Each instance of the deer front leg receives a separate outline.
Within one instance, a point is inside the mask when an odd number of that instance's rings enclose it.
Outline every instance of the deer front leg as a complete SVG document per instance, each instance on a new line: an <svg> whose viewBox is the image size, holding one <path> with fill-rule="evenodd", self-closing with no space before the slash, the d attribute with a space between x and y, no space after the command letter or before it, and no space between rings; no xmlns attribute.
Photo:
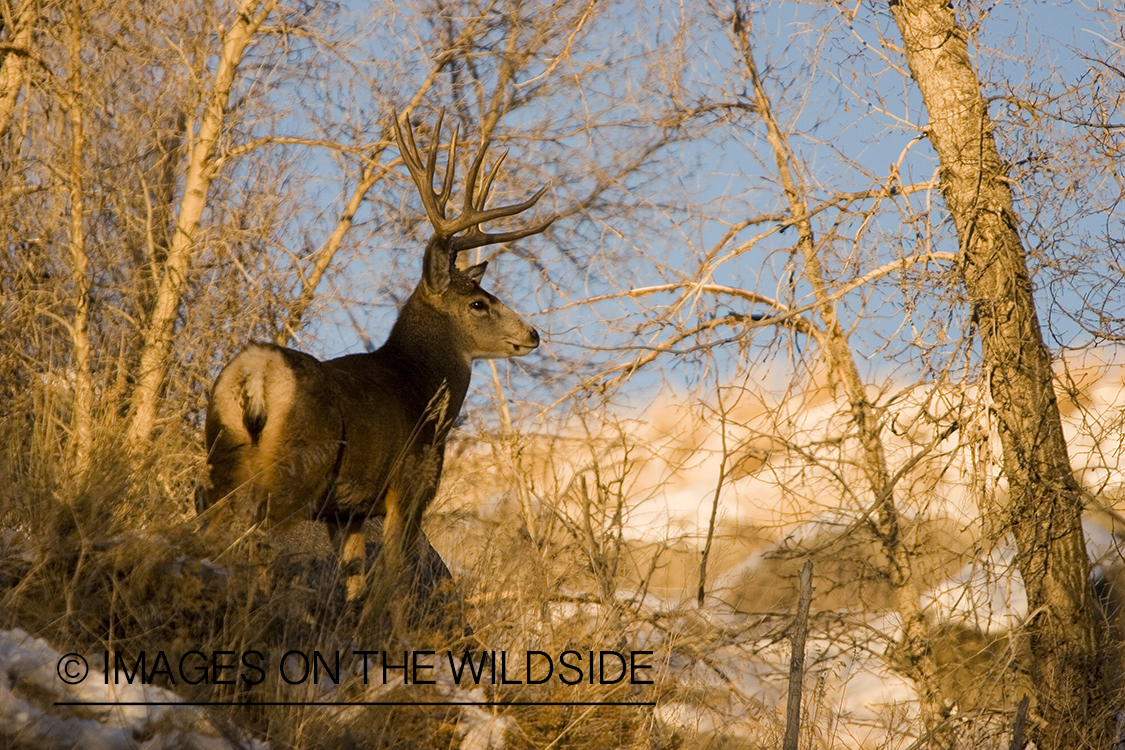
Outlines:
<svg viewBox="0 0 1125 750"><path fill-rule="evenodd" d="M400 577L408 563L408 557L413 529L411 507L411 492L403 492L399 487L393 487L388 491L385 503L386 512L383 524L383 555L384 565L383 572L387 581L395 581Z"/></svg>

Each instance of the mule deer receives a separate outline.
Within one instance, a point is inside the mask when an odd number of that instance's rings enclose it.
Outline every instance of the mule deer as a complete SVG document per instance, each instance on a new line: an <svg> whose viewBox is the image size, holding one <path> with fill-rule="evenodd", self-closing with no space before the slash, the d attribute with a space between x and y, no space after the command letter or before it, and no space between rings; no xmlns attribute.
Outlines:
<svg viewBox="0 0 1125 750"><path fill-rule="evenodd" d="M267 538L284 533L283 526L312 519L326 522L335 552L344 566L365 565L364 520L370 516L384 516L384 559L390 575L400 572L419 535L422 516L438 489L447 434L466 397L473 360L508 358L527 354L539 345L539 333L479 284L488 263L458 269L457 256L465 250L514 240L543 232L555 218L512 231L485 233L480 225L527 211L538 202L546 187L522 203L485 209L487 198L507 152L503 153L477 186L488 143L483 144L466 174L463 207L454 218L445 216L454 177L458 130L454 128L440 190L433 189L442 119L440 114L424 165L409 124L403 130L395 113L394 128L402 158L417 189L434 233L424 251L422 278L400 311L386 342L377 351L324 361L283 346L252 342L221 371L213 387L205 427L211 486L200 491L196 504L201 512L225 499L262 523ZM353 570L345 588L349 602L358 598L364 579Z"/></svg>

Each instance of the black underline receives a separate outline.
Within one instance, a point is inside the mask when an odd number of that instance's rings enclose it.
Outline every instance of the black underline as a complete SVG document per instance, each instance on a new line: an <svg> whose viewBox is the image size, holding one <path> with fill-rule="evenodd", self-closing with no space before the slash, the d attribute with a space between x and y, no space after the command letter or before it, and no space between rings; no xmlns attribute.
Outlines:
<svg viewBox="0 0 1125 750"><path fill-rule="evenodd" d="M331 702L273 701L258 701L241 703L231 702L192 701L174 702L94 702L72 701L70 702L54 702L54 706L92 706L103 707L126 706L227 706L235 707L275 706L322 706L326 707L337 706L345 707L366 706L489 706L627 706L647 707L656 706L655 702L637 702L563 701L559 702L547 701L428 701L353 701Z"/></svg>

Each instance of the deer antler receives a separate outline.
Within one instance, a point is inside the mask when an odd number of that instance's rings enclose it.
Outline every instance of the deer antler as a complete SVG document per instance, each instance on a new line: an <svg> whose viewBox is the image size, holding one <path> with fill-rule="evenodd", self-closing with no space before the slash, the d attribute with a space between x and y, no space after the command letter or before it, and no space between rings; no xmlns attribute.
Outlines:
<svg viewBox="0 0 1125 750"><path fill-rule="evenodd" d="M434 131L434 138L423 166L410 124L406 123L405 136L396 110L392 112L396 137L402 157L415 184L436 237L447 240L452 262L460 252L485 245L507 242L543 232L557 217L553 217L529 227L505 232L487 233L480 229L480 224L521 213L533 207L547 190L546 185L527 200L516 204L485 209L485 205L494 181L508 153L503 152L484 178L479 197L476 196L476 185L489 145L488 140L484 143L474 159L465 180L465 196L462 209L456 218L446 218L446 207L451 196L456 156L458 130L456 125L450 142L446 168L440 191L435 191L433 187L440 133L444 112L440 112Z"/></svg>

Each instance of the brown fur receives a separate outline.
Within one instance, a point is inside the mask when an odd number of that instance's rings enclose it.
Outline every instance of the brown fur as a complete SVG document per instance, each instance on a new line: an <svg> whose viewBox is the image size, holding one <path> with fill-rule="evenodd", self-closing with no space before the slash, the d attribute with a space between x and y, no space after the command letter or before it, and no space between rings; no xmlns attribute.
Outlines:
<svg viewBox="0 0 1125 750"><path fill-rule="evenodd" d="M199 491L197 505L201 513L223 502L231 506L225 522L260 521L268 539L283 539L296 526L311 519L327 523L335 550L344 564L364 558L364 520L383 515L383 553L390 571L401 572L419 537L422 515L439 488L447 433L467 394L472 361L526 355L540 343L536 331L479 285L486 263L459 270L454 261L459 250L542 231L548 224L492 236L479 231L479 222L525 210L537 200L483 212L487 188L477 200L469 187L466 207L456 220L444 220L446 196L432 191L433 151L424 175L414 145L399 135L400 147L413 150L413 162L404 155L436 230L426 247L421 280L402 309L385 344L376 351L323 361L291 349L267 343L252 343L225 367L214 384L206 425L210 486ZM363 585L354 569L347 585L349 599L357 598ZM469 184L475 183L483 151L470 171Z"/></svg>

